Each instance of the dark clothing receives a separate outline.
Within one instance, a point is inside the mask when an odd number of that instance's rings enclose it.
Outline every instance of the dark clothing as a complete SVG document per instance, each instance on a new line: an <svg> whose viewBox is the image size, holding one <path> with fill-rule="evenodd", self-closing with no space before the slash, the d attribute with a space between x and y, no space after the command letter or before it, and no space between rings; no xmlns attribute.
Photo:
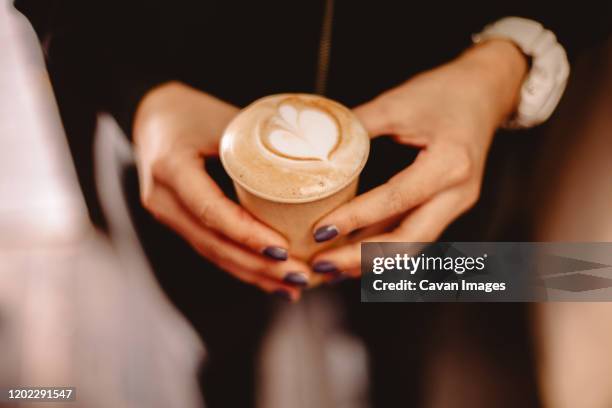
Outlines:
<svg viewBox="0 0 612 408"><path fill-rule="evenodd" d="M97 110L111 111L129 136L136 104L150 87L169 80L181 80L240 107L262 96L283 92L314 92L324 8L324 0L298 2L280 1L181 0L173 1L54 1L16 0L16 6L29 17L45 47L49 69L81 181L94 221L103 222L96 205L90 166L91 135ZM450 60L470 44L470 35L503 16L515 15L535 19L556 33L571 58L610 35L611 5L595 3L515 1L504 4L489 2L485 7L463 2L406 2L394 0L362 1L335 0L327 95L351 107L366 101L422 71ZM498 389L499 401L474 402L471 406L530 407L538 405L524 306L511 305L482 308L463 305L359 304L357 282L349 282L332 291L341 296L348 311L347 326L363 337L370 350L373 406L386 407L419 405L425 346L432 348L431 335L436 315L445 308L462 317L471 345L496 364L488 375L510 380ZM163 288L201 334L211 354L202 379L209 407L247 407L252 405L253 371L258 341L266 325L271 304L268 297L252 287L239 282L202 259L171 231L155 222L139 205L135 174L126 176L126 191L141 240ZM495 141L491 154L496 158L487 172L480 204L445 233L448 240L522 240L520 223L510 222L512 230L492 219L500 205L491 182L505 174L508 154L519 147L531 152L534 140ZM381 183L412 161L416 152L381 139L376 141L360 187L362 191ZM231 194L230 183L214 161L210 167L222 187ZM516 168L510 169L514 176L521 177Z"/></svg>
<svg viewBox="0 0 612 408"><path fill-rule="evenodd" d="M31 21L45 48L48 67L82 186L92 218L99 226L105 223L97 202L90 157L91 142L96 110L111 111L127 134L131 135L131 122L138 102L146 91L156 84L171 79L182 80L239 106L268 94L293 91L314 92L318 51L325 0L288 1L175 0L170 3L157 0L44 0L15 0L15 4ZM611 3L595 1L571 2L515 0L503 3L489 2L484 6L477 3L385 0L375 2L335 0L331 53L327 95L351 107L363 102L419 72L445 62L469 45L470 35L481 30L484 25L504 16L516 15L535 19L554 31L572 59L585 48L610 35Z"/></svg>
<svg viewBox="0 0 612 408"><path fill-rule="evenodd" d="M76 90L86 99L92 99L97 108L111 110L120 120L126 133L131 134L129 124L136 105L143 93L154 84L171 79L181 80L241 107L264 95L282 92L313 92L324 6L324 0L297 2L280 1L176 0L170 3L157 0L49 1L17 0L16 4L31 20L46 46L50 65L70 66ZM471 34L478 32L487 24L505 16L518 15L539 21L555 33L572 58L583 48L609 35L612 5L604 3L543 2L519 0L504 4L490 2L485 6L461 2L440 3L428 1L406 3L395 0L379 0L375 2L336 0L334 13L328 96L350 106L366 101L415 74L449 60L469 45Z"/></svg>

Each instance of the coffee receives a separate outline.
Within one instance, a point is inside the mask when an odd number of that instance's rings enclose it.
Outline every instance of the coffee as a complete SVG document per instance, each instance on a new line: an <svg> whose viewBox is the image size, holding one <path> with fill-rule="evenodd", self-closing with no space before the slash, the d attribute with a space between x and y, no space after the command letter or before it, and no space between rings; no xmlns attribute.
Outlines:
<svg viewBox="0 0 612 408"><path fill-rule="evenodd" d="M243 206L260 219L286 236L290 242L290 253L307 260L314 252L323 248L323 244L316 244L312 237L312 228L319 219L355 195L358 176L366 162L369 151L369 139L366 131L351 111L339 103L316 95L300 94L281 94L266 97L256 101L241 111L227 127L221 141L221 159L226 170L234 181L239 199Z"/></svg>

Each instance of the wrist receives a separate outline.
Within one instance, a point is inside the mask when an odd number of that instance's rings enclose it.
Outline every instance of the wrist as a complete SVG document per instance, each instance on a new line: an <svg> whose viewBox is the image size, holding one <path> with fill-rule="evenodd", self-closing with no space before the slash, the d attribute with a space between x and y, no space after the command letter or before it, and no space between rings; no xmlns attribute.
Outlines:
<svg viewBox="0 0 612 408"><path fill-rule="evenodd" d="M528 59L511 41L494 39L471 47L462 54L457 60L458 64L468 71L478 84L475 88L480 94L483 108L490 120L491 125L496 128L507 119L515 111L519 101L520 90L528 70Z"/></svg>

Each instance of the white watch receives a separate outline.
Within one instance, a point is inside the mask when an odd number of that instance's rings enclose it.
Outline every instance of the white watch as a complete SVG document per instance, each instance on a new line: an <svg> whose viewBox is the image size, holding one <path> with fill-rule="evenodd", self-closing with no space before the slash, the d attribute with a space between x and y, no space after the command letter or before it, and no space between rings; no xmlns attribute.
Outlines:
<svg viewBox="0 0 612 408"><path fill-rule="evenodd" d="M473 43L477 43L492 39L506 39L515 43L521 51L532 59L530 69L520 91L520 100L515 114L502 126L508 128L528 128L542 123L548 119L558 104L565 89L570 69L565 49L558 43L554 33L545 29L539 22L519 17L507 17L486 26L482 32L472 36Z"/></svg>

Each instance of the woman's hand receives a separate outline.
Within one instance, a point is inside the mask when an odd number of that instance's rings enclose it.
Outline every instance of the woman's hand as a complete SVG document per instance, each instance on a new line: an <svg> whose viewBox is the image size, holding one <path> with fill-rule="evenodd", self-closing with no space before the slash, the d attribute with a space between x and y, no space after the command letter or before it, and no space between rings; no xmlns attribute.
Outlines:
<svg viewBox="0 0 612 408"><path fill-rule="evenodd" d="M512 43L501 40L494 40L471 48L454 61L419 75L354 110L372 137L389 134L399 143L422 148L416 160L386 183L354 199L326 216L315 225L314 236L319 241L328 238L332 239L360 230L348 244L317 254L313 260L313 269L321 273L332 272L355 276L360 274L360 241L379 241L430 242L436 239L451 222L475 204L478 199L487 154L495 130L514 110L522 81L527 69L526 59Z"/></svg>
<svg viewBox="0 0 612 408"><path fill-rule="evenodd" d="M134 139L143 205L154 217L180 234L202 255L243 281L294 300L299 299L301 287L308 285L311 271L307 265L288 257L286 239L254 218L241 207L227 198L205 171L204 158L218 155L218 144L225 127L239 110L209 95L177 82L171 82L156 88L148 93L138 107L134 125Z"/></svg>

